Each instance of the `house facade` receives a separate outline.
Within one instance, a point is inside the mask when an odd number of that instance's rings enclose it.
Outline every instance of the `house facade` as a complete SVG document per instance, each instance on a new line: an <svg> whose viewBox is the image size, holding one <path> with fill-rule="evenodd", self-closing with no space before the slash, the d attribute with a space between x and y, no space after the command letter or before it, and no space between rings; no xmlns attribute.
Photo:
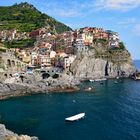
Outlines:
<svg viewBox="0 0 140 140"><path fill-rule="evenodd" d="M109 48L119 48L119 41L120 43L119 34L117 33L112 31L108 31L109 35Z"/></svg>
<svg viewBox="0 0 140 140"><path fill-rule="evenodd" d="M93 28L93 39L103 39L108 40L109 39L109 35L107 31L106 31L102 28Z"/></svg>

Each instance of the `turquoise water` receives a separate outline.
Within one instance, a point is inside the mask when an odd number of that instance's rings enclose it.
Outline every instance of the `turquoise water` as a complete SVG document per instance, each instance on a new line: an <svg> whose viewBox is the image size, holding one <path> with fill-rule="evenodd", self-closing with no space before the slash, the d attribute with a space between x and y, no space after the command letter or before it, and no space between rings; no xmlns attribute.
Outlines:
<svg viewBox="0 0 140 140"><path fill-rule="evenodd" d="M6 124L7 128L19 133L38 136L42 140L105 140L140 140L140 81L126 80L121 81L116 85L113 80L105 81L103 85L99 83L85 83L81 85L81 88L92 86L95 88L95 92L85 92L82 90L78 92L74 93L65 93L45 95L39 95L24 97L20 97L7 100L3 101L0 101L0 122ZM81 112L85 112L87 117L83 119L76 122L70 123L64 121L66 117L76 114Z"/></svg>
<svg viewBox="0 0 140 140"><path fill-rule="evenodd" d="M140 70L140 60L134 60L134 65L135 63L136 68Z"/></svg>

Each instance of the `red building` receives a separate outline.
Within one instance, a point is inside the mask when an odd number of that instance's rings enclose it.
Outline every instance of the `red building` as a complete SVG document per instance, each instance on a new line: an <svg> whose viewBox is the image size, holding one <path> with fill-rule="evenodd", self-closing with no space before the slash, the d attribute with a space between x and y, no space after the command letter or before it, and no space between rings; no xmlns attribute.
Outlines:
<svg viewBox="0 0 140 140"><path fill-rule="evenodd" d="M108 32L104 31L103 28L93 28L93 38L96 39L104 39L108 40L109 39L109 35Z"/></svg>
<svg viewBox="0 0 140 140"><path fill-rule="evenodd" d="M40 35L41 35L45 34L46 30L43 28L39 29L33 31L29 33L29 37L34 38Z"/></svg>

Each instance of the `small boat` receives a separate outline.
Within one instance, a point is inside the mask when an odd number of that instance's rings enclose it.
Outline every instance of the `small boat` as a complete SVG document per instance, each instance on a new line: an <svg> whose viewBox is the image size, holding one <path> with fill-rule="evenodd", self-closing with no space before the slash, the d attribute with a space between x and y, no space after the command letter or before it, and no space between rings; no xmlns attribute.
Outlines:
<svg viewBox="0 0 140 140"><path fill-rule="evenodd" d="M103 78L99 79L95 79L96 82L100 81L98 82L102 81L106 81L108 79L106 78Z"/></svg>
<svg viewBox="0 0 140 140"><path fill-rule="evenodd" d="M95 81L91 79L88 81L93 82Z"/></svg>
<svg viewBox="0 0 140 140"><path fill-rule="evenodd" d="M118 75L116 78L117 79L119 79Z"/></svg>
<svg viewBox="0 0 140 140"><path fill-rule="evenodd" d="M89 87L84 90L86 91L91 91L92 89L93 88Z"/></svg>
<svg viewBox="0 0 140 140"><path fill-rule="evenodd" d="M81 119L85 117L85 113L81 113L67 118L65 118L65 121L71 121L71 122Z"/></svg>

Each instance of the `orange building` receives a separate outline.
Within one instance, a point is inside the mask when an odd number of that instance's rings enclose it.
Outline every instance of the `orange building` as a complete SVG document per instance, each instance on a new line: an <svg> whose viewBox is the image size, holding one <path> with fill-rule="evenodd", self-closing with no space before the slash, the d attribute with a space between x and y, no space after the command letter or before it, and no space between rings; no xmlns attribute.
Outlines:
<svg viewBox="0 0 140 140"><path fill-rule="evenodd" d="M108 32L104 31L103 28L93 28L93 38L96 39L104 39L108 40L109 39L109 35Z"/></svg>

